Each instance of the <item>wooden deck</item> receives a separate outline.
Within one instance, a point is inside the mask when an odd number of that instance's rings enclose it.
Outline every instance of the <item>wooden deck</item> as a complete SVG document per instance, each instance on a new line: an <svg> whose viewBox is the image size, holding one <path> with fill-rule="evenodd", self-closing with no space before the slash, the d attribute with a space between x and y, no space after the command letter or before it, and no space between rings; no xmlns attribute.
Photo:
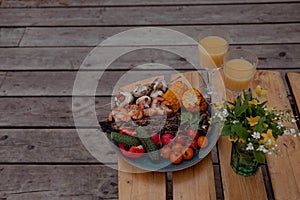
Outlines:
<svg viewBox="0 0 300 200"><path fill-rule="evenodd" d="M159 0L98 0L83 1L79 0L0 0L0 199L21 199L25 200L42 199L118 199L118 180L118 172L103 163L98 162L84 147L76 131L72 114L72 91L76 73L87 54L103 40L122 31L137 27L153 26L174 29L196 39L199 32L207 28L216 27L227 30L232 38L231 48L249 49L259 56L259 72L253 84L257 84L262 77L265 85L271 92L270 103L280 106L286 104L292 108L295 113L300 113L300 1L266 0L202 0ZM239 178L232 174L228 161L229 145L226 138L221 138L210 156L210 169L213 174L212 188L206 188L211 193L203 195L203 199L288 199L300 199L300 191L299 152L299 142L289 139L283 139L281 145L284 156L278 160L267 157L268 165L263 167L255 177L244 179ZM163 63L182 71L192 70L185 60L173 54L151 50L131 53L119 59L113 64L114 70L107 72L101 90L97 90L96 105L102 105L110 101L111 85L118 76L133 66L147 62ZM190 177L190 175L180 172L166 174L165 179L167 183L163 199L188 199L180 189L180 176ZM152 175L149 180L160 181L161 176ZM202 171L196 165L193 170ZM117 162L108 164L116 167ZM85 129L98 127L81 127Z"/></svg>

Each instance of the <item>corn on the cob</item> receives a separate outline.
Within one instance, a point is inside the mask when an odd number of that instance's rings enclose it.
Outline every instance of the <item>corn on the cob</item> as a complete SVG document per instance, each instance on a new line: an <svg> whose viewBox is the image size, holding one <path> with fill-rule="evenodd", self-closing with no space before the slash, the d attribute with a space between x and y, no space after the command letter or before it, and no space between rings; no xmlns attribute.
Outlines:
<svg viewBox="0 0 300 200"><path fill-rule="evenodd" d="M178 111L181 105L181 98L184 92L188 89L186 85L180 81L177 81L169 88L163 96L163 98L169 102L171 107L172 107L173 111L176 112Z"/></svg>
<svg viewBox="0 0 300 200"><path fill-rule="evenodd" d="M184 93L182 97L182 102L184 106L186 109L187 110L191 112L204 111L207 109L207 105L208 106L206 101L202 94L196 89L192 88L184 92Z"/></svg>

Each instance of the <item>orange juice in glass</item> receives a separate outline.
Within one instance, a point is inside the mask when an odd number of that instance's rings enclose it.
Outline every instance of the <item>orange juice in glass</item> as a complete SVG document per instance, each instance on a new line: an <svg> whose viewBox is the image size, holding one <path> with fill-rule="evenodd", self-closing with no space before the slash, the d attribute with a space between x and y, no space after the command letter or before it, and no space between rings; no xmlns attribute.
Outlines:
<svg viewBox="0 0 300 200"><path fill-rule="evenodd" d="M227 53L224 58L224 72L225 82L226 88L233 92L235 94L249 88L249 84L255 74L258 61L258 60L257 56L252 53L248 51L242 50L237 50L239 49L235 50L232 50Z"/></svg>
<svg viewBox="0 0 300 200"><path fill-rule="evenodd" d="M199 38L199 50L200 62L203 67L208 68L213 68L212 64L213 65L217 67L221 67L223 65L223 61L225 53L227 53L229 46L230 39L229 35L226 31L217 29L209 29L211 30L206 30L200 33Z"/></svg>

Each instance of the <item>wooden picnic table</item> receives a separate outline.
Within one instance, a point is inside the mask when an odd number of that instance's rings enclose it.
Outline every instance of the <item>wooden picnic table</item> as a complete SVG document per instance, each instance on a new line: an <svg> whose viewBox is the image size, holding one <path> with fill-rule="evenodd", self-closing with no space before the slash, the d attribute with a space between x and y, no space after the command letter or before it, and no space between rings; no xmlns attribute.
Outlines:
<svg viewBox="0 0 300 200"><path fill-rule="evenodd" d="M300 2L295 0L284 1L280 0L224 0L208 1L189 0L185 1L173 0L160 1L156 0L98 0L83 1L79 0L0 0L0 199L162 199L296 199L300 199L300 157L299 140L285 136L280 139L279 146L282 156L278 158L267 156L267 165L261 167L255 176L245 178L235 174L229 166L231 145L226 137L220 138L217 145L209 155L198 164L182 171L164 173L152 172L144 173L126 173L112 169L110 166L128 169L134 172L138 170L121 160L117 162L100 162L87 151L78 136L72 114L72 90L76 75L82 62L93 48L108 37L123 31L138 27L164 27L179 31L195 39L200 31L208 28L217 27L228 31L232 37L231 48L241 48L251 50L259 56L258 71L253 82L253 88L258 83L269 90L268 101L278 108L290 107L298 116L300 112L300 25ZM166 64L182 72L193 70L185 59L167 52L148 49L133 52L113 62L114 70L110 70L100 84L104 87L96 92L96 105L102 105L109 102L114 81L133 66L149 62ZM97 127L83 126L79 128L87 131Z"/></svg>

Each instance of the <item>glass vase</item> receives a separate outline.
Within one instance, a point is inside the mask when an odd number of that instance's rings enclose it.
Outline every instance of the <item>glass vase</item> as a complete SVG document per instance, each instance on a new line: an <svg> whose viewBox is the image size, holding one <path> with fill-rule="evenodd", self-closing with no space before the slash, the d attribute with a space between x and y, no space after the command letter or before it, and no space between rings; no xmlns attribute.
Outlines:
<svg viewBox="0 0 300 200"><path fill-rule="evenodd" d="M235 142L236 143L232 143L231 162L231 166L234 171L238 174L242 175L243 176L249 176L253 175L257 172L259 165L259 164L255 159L253 153L253 151L247 151L246 149L246 145L245 143Z"/></svg>

